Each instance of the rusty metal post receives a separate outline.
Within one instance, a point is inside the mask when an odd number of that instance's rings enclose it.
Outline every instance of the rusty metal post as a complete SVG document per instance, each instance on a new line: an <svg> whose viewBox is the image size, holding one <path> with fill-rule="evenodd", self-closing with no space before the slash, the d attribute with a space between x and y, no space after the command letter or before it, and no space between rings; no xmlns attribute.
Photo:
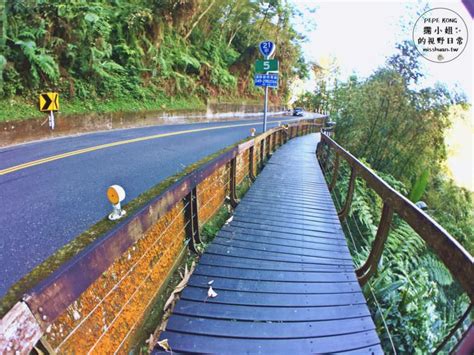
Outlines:
<svg viewBox="0 0 474 355"><path fill-rule="evenodd" d="M237 176L236 178L237 170L237 157L235 157L231 160L230 165L230 194L229 192L230 203L233 208L236 208L239 202L240 202L237 197L236 194L236 184Z"/></svg>
<svg viewBox="0 0 474 355"><path fill-rule="evenodd" d="M343 208L338 212L338 216L341 221L345 219L347 216L350 210L353 195L355 186L355 182L357 174L357 170L353 167L352 166L351 173L347 194L345 203Z"/></svg>
<svg viewBox="0 0 474 355"><path fill-rule="evenodd" d="M393 210L388 203L384 203L382 213L377 232L376 236L372 244L372 248L370 253L366 261L360 268L356 270L356 274L360 285L364 286L369 279L377 270L378 264L380 260L381 256L383 252L384 246L389 234L391 222L393 217Z"/></svg>
<svg viewBox="0 0 474 355"><path fill-rule="evenodd" d="M254 170L254 155L255 157L254 150L255 146L253 146L249 148L249 177L252 182L253 182L257 179L256 178Z"/></svg>
<svg viewBox="0 0 474 355"><path fill-rule="evenodd" d="M340 161L340 157L338 152L334 153L336 154L334 166L333 170L332 179L329 188L330 193L334 188L336 184L338 175L339 165Z"/></svg>
<svg viewBox="0 0 474 355"><path fill-rule="evenodd" d="M187 206L185 209L185 220L187 224L186 227L186 234L189 239L190 237L190 247L192 251L198 254L200 253L197 247L197 245L201 243L199 227L198 203L196 186L188 194L184 199Z"/></svg>

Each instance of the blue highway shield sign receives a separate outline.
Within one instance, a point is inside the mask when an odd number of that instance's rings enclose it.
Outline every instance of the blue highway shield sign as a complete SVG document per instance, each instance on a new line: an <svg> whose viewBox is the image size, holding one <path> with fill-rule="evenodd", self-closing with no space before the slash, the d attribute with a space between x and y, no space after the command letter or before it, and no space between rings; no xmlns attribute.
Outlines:
<svg viewBox="0 0 474 355"><path fill-rule="evenodd" d="M260 43L259 46L260 51L265 58L269 58L273 53L275 50L275 45L273 42L269 41L264 41Z"/></svg>

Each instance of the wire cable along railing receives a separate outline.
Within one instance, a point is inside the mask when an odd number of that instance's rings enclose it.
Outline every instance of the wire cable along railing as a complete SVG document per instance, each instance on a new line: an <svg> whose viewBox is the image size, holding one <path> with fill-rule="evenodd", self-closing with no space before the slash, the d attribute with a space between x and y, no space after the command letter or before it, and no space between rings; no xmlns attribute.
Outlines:
<svg viewBox="0 0 474 355"><path fill-rule="evenodd" d="M435 351L435 353L442 349L469 315L474 301L474 260L467 250L441 226L432 218L404 196L390 186L349 152L342 147L331 138L332 130L323 130L316 152L321 166L328 180L329 190L333 191L336 185L341 164L343 160L350 166L350 175L346 197L338 213L341 222L349 216L357 178L363 179L368 187L376 192L383 202L382 212L375 237L373 241L371 250L366 260L356 271L359 282L363 287L376 272L389 234L393 217L395 213L406 222L424 241L447 268L468 296L470 301L470 305L448 335ZM472 325L464 334L459 346L463 346L464 343L473 341L474 333ZM329 169L329 159L331 152L335 155L332 165ZM332 170L331 175L328 170Z"/></svg>
<svg viewBox="0 0 474 355"><path fill-rule="evenodd" d="M158 291L155 282L150 281L151 275L164 276L159 279L162 283L172 266L187 245L193 252L200 254L201 237L200 232L203 225L227 199L233 207L238 206L237 187L245 175L253 182L267 160L278 147L295 137L319 131L321 125L314 119L305 119L288 125L276 127L231 148L182 177L134 213L115 225L111 230L91 244L26 293L21 301L16 303L1 320L0 343L0 353L28 353L38 342L52 353L67 352L85 353L93 350L100 353L101 349L97 344L101 342L103 351L112 352L121 350L134 326L138 324ZM97 328L94 319L104 318L106 308L116 315L105 327ZM89 343L95 345L88 349Z"/></svg>

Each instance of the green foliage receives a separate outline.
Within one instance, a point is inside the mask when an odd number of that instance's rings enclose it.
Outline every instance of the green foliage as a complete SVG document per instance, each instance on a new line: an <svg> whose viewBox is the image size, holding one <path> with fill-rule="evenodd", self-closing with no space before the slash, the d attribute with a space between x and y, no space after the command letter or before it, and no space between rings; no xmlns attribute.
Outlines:
<svg viewBox="0 0 474 355"><path fill-rule="evenodd" d="M409 199L413 202L415 203L421 199L423 195L428 184L429 172L430 171L426 170L422 172L422 174L416 180L409 195Z"/></svg>
<svg viewBox="0 0 474 355"><path fill-rule="evenodd" d="M290 24L293 8L281 0L263 1L241 0L205 0L201 1L153 0L114 1L102 0L89 1L81 0L62 1L58 0L34 1L30 0L10 1L1 9L0 44L0 78L3 83L0 97L9 99L15 96L34 99L39 90L56 90L61 92L62 103L78 98L115 99L132 97L136 100L150 99L155 95L212 97L235 95L242 97L253 97L260 92L253 87L252 66L258 55L257 46L262 39L274 39L279 49L277 55L282 67L278 99L289 96L289 83L298 76L305 75L306 65L299 46L301 39Z"/></svg>
<svg viewBox="0 0 474 355"><path fill-rule="evenodd" d="M21 53L26 59L30 67L30 73L32 81L32 87L34 88L38 87L41 78L45 78L49 80L54 83L59 77L59 70L57 65L54 60L50 55L46 54L44 50L39 49L36 47L36 43L32 40L18 40L14 43L21 48Z"/></svg>
<svg viewBox="0 0 474 355"><path fill-rule="evenodd" d="M0 54L0 95L2 95L4 94L3 83L3 73L7 62L5 57L4 56Z"/></svg>
<svg viewBox="0 0 474 355"><path fill-rule="evenodd" d="M385 328L384 320L393 339L395 347L399 353L430 353L450 330L457 319L466 308L469 302L466 296L460 292L451 275L444 265L429 249L418 234L405 222L395 215L379 266L377 275L372 279L372 290L365 286L364 291L370 307L372 315L386 352L392 352L388 333ZM377 229L382 203L373 191L358 179L356 185L352 207L347 221L345 230L350 239L349 245L356 264L360 265L367 259ZM346 194L350 170L343 165L334 194L336 201L343 201ZM398 191L406 193L403 184L386 173L376 172Z"/></svg>
<svg viewBox="0 0 474 355"><path fill-rule="evenodd" d="M428 213L473 254L474 248L474 212L473 193L457 186L444 173L446 154L444 136L451 123L449 111L453 106L464 107L463 97L450 93L442 86L414 90L412 86L421 76L417 54L409 43L405 42L397 47L400 51L389 59L386 65L364 80L352 76L345 82L331 82L329 74L321 75L314 92L305 94L299 101L310 108L330 109L332 118L336 120L336 140L353 154L361 159L391 186L415 202L422 198L428 205ZM431 353L448 333L469 304L469 300L442 262L407 223L395 215L379 266L377 274L364 290L385 351L391 353L390 333L398 353ZM345 231L351 242L351 252L357 265L364 263L371 250L380 218L382 201L364 182L357 179L351 211L345 225ZM350 171L344 164L334 194L336 202L344 200Z"/></svg>

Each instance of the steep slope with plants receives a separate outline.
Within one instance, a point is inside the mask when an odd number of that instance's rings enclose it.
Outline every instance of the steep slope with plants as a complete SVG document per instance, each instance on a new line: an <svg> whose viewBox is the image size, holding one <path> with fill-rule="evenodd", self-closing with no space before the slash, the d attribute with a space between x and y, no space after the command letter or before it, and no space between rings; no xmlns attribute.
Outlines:
<svg viewBox="0 0 474 355"><path fill-rule="evenodd" d="M210 97L235 98L255 98L259 92L253 85L252 75L254 63L258 56L258 42L265 39L275 40L277 47L276 57L280 60L280 88L272 99L285 101L289 94L288 85L294 78L306 76L307 72L299 44L303 37L295 32L290 22L295 10L283 0L97 0L93 1L79 0L64 1L56 0L8 0L0 5L0 91L1 103L0 118L34 115L37 92L52 90L61 92L63 112L80 112L85 109L106 110L117 110L176 107L175 100L188 108L200 106Z"/></svg>
<svg viewBox="0 0 474 355"><path fill-rule="evenodd" d="M408 41L398 46L399 52L388 59L386 65L364 80L352 75L346 83L336 80L331 69L321 75L321 68L316 68L319 78L315 91L304 94L297 104L309 108L322 108L331 112L331 118L336 121L335 139L343 146L373 169L387 182L414 202L423 201L428 205L427 213L433 217L473 255L474 251L474 200L472 192L457 186L448 176L446 168L447 153L444 138L453 119L460 119L452 114L467 109L468 105L463 95L452 93L442 86L420 88L416 84L422 75L417 52ZM392 223L391 229L377 275L365 290L377 326L383 339L384 347L387 352L393 352L392 345L399 353L423 353L432 352L448 333L469 304L469 300L440 261L410 227L397 216ZM351 212L344 225L357 266L367 259L377 229L383 202L361 181L357 181ZM345 165L333 196L337 205L345 199L350 171Z"/></svg>

